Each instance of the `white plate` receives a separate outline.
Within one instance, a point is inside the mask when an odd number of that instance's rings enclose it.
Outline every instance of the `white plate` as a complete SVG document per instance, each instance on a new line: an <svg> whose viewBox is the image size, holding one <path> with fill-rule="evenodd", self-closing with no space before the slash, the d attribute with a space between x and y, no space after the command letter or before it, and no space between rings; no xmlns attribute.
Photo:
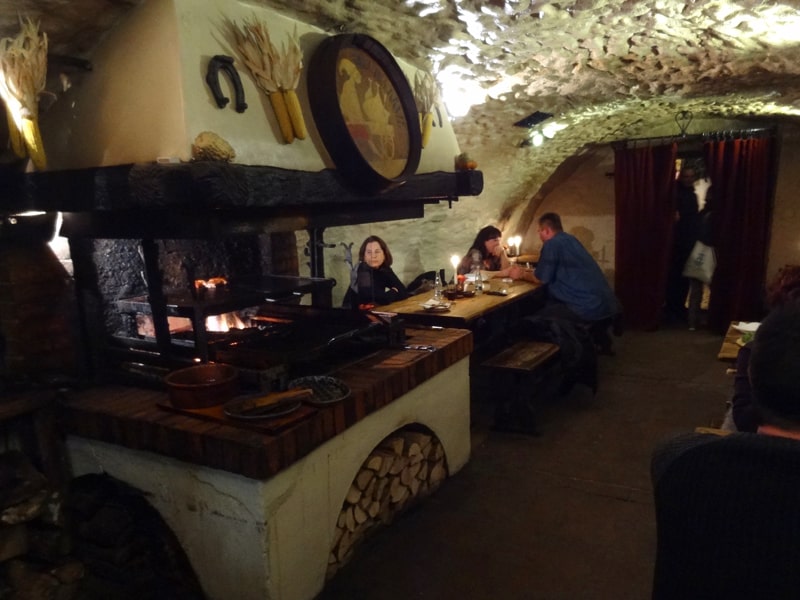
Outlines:
<svg viewBox="0 0 800 600"><path fill-rule="evenodd" d="M754 333L758 328L760 324L759 322L740 322L737 324L733 324L732 327L736 330L741 333Z"/></svg>
<svg viewBox="0 0 800 600"><path fill-rule="evenodd" d="M420 306L427 311L438 312L448 311L453 303L445 301L443 302L437 301L430 299L424 303L421 303Z"/></svg>

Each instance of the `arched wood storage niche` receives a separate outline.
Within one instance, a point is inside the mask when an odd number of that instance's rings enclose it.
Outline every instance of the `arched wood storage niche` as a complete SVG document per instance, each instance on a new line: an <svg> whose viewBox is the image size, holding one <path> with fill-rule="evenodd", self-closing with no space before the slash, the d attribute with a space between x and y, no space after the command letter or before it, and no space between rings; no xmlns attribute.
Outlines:
<svg viewBox="0 0 800 600"><path fill-rule="evenodd" d="M308 452L269 476L252 476L163 454L154 448L132 448L73 432L67 436L67 453L74 474L106 473L142 491L180 541L208 600L262 600L267 597L284 600L306 600L316 597L326 584L329 560L343 503L364 466L371 464L373 454L399 431L404 432L403 448L391 453L404 458L391 464L410 463L418 453L412 444L420 439L417 434L434 432L438 449L429 450L444 461L434 476L428 463L427 488L421 481L413 498L421 498L420 491L431 490L431 478L456 474L466 463L470 454L469 368L471 341L468 331L446 330L435 334L443 341L437 352L412 354L404 349L378 352L381 367L359 364L360 398L383 398L385 404L367 413L309 451L302 445L304 436L284 436L287 445ZM263 440L263 435L245 435L236 430L235 442L222 457L250 456ZM359 406L355 401L330 408L320 418L334 423L339 413L343 420ZM412 502L412 493L395 492L396 504L408 509ZM115 395L107 390L93 394L104 408ZM163 426L143 436L150 441L168 437ZM76 427L90 417L76 412L70 423ZM176 436L173 450L191 449ZM208 439L211 449L223 447L220 439ZM404 384L408 389L396 398L389 395ZM448 363L447 355L456 360L443 369L434 363ZM392 372L392 364L407 366ZM357 379L350 379L351 390L356 388ZM413 469L399 476L408 479Z"/></svg>
<svg viewBox="0 0 800 600"><path fill-rule="evenodd" d="M398 516L435 491L448 476L449 472L443 444L434 433L424 426L414 424L400 429L387 436L372 450L359 469L347 493L337 520L328 565L326 579L331 579L350 559L367 538L395 520Z"/></svg>

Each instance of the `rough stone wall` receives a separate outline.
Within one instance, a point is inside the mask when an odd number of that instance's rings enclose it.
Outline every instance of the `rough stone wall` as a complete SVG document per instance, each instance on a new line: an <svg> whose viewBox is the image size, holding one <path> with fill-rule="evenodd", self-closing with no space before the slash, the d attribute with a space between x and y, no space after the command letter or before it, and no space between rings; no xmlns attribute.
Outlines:
<svg viewBox="0 0 800 600"><path fill-rule="evenodd" d="M469 151L485 175L486 189L479 198L464 198L450 209L443 205L428 207L424 220L335 228L326 232L327 241L359 244L371 232L385 237L398 256L397 273L406 281L424 270L449 266L450 255L464 253L478 228L491 222L513 234L531 214L530 201L538 202L560 165L589 147L627 138L680 133L674 116L680 111L690 111L693 117L688 132L797 122L800 110L800 16L794 3L695 0L688 2L605 0L568 0L558 3L523 0L301 0L252 0L332 32L358 32L373 35L395 55L436 74L445 93L463 98L474 94L476 103L465 116L452 121L462 150ZM15 34L20 13L40 20L51 41L51 53L88 57L94 45L124 13L144 1L70 0L26 0L0 4L0 37ZM541 133L542 126L527 131L513 124L534 111L548 112L565 128L539 146L531 144L531 134ZM784 153L777 205L782 219L793 220L791 164ZM798 248L780 220L774 233L770 264L790 260ZM326 272L344 284L350 278L341 247L326 252ZM47 91L58 92L61 72L76 73L62 65L52 70ZM297 236L300 251L306 241L303 234ZM58 96L45 96L45 105Z"/></svg>

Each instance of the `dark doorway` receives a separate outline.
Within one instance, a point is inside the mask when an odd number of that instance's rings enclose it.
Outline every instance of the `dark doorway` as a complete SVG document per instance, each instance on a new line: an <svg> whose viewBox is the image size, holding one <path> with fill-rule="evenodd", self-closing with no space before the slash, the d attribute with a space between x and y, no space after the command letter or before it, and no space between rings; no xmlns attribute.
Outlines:
<svg viewBox="0 0 800 600"><path fill-rule="evenodd" d="M760 130L744 136L733 133L694 136L689 140L666 139L620 143L615 149L616 230L616 292L626 310L626 317L631 327L650 330L661 326L673 235L676 160L702 160L712 185L715 211L712 236L717 255L717 267L710 288L708 326L712 331L723 333L731 320L758 320L763 314L763 294L776 172L776 144L774 130Z"/></svg>

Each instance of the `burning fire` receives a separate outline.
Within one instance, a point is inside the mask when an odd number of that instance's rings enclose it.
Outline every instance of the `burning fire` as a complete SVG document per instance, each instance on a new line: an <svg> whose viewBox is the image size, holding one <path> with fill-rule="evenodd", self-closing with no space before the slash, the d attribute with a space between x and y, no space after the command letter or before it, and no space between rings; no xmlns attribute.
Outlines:
<svg viewBox="0 0 800 600"><path fill-rule="evenodd" d="M248 326L239 316L236 312L223 313L225 314L207 316L205 324L206 330L212 332L227 332L233 329L244 329ZM213 277L208 279L198 279L194 280L194 288L199 296L208 292L227 287L228 283L227 279L223 277Z"/></svg>
<svg viewBox="0 0 800 600"><path fill-rule="evenodd" d="M224 314L208 316L206 319L206 330L213 332L227 332L233 329L245 329L247 326L243 320L234 312L224 313Z"/></svg>

